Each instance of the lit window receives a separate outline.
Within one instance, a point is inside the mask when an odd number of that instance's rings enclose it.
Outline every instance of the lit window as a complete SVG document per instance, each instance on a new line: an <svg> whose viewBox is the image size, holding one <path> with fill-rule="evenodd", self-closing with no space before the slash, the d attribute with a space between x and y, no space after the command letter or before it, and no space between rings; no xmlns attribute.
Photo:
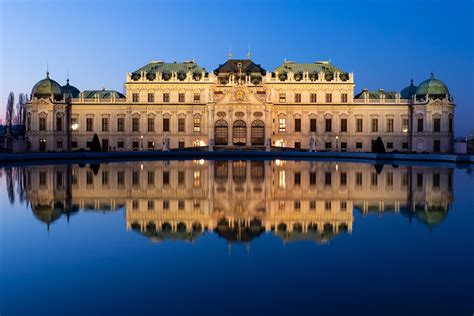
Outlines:
<svg viewBox="0 0 474 316"><path fill-rule="evenodd" d="M285 132L286 130L286 118L279 118L279 132Z"/></svg>

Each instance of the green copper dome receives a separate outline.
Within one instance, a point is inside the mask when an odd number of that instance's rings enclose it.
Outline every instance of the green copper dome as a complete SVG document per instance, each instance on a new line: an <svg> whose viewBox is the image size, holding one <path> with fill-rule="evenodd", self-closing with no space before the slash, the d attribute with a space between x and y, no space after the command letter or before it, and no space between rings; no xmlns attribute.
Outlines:
<svg viewBox="0 0 474 316"><path fill-rule="evenodd" d="M35 84L32 90L32 95L33 97L42 98L48 98L52 97L56 100L61 100L62 98L62 92L60 84L53 80L49 78L49 72L47 72L46 78L42 80L41 80Z"/></svg>
<svg viewBox="0 0 474 316"><path fill-rule="evenodd" d="M78 97L80 93L79 89L69 84L69 79L67 79L67 84L61 87L62 94L68 96L66 97L74 98L78 98Z"/></svg>
<svg viewBox="0 0 474 316"><path fill-rule="evenodd" d="M430 79L427 80L422 82L418 87L416 91L416 96L419 97L425 97L427 96L433 99L438 98L445 98L449 93L448 87L441 81L434 78L434 75L432 74Z"/></svg>
<svg viewBox="0 0 474 316"><path fill-rule="evenodd" d="M413 80L411 80L411 84L400 91L400 97L403 99L412 99L415 94L416 94L417 86L416 87L413 83Z"/></svg>

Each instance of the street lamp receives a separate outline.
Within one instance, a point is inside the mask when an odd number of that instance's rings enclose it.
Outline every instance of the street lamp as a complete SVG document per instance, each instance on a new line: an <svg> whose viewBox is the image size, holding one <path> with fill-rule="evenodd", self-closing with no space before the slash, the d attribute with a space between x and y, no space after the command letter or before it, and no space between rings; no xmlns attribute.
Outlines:
<svg viewBox="0 0 474 316"><path fill-rule="evenodd" d="M141 147L143 151L143 146L144 148L143 143L143 135L140 136L141 142Z"/></svg>
<svg viewBox="0 0 474 316"><path fill-rule="evenodd" d="M74 131L75 131L79 128L79 124L78 123L74 123L71 125L71 129Z"/></svg>
<svg viewBox="0 0 474 316"><path fill-rule="evenodd" d="M336 138L336 151L338 151L338 143L339 137L338 136L334 137Z"/></svg>

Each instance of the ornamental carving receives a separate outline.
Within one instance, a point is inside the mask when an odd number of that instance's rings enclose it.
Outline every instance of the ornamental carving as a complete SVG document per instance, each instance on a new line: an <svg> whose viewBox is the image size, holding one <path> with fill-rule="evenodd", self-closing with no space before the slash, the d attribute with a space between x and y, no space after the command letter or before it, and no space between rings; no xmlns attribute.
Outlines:
<svg viewBox="0 0 474 316"><path fill-rule="evenodd" d="M231 96L230 101L237 101L239 102L248 101L248 97L244 90L245 89L239 88L234 90Z"/></svg>
<svg viewBox="0 0 474 316"><path fill-rule="evenodd" d="M263 114L262 112L254 112L254 116L256 117L260 117L264 115Z"/></svg>
<svg viewBox="0 0 474 316"><path fill-rule="evenodd" d="M244 112L237 112L236 111L235 116L239 118L244 117L245 113L244 115Z"/></svg>
<svg viewBox="0 0 474 316"><path fill-rule="evenodd" d="M220 117L225 117L226 116L226 112L220 111L218 113L217 111L217 116Z"/></svg>

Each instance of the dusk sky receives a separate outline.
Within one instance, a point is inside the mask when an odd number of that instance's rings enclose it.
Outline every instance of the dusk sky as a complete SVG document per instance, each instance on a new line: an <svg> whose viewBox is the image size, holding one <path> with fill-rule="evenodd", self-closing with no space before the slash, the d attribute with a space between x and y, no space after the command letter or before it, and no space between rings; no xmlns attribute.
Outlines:
<svg viewBox="0 0 474 316"><path fill-rule="evenodd" d="M122 91L126 73L134 71L152 60L175 61L194 60L209 71L224 63L231 45L234 58L245 58L250 44L252 59L270 72L285 59L300 62L313 62L317 60L328 60L343 69L355 73L356 93L364 88L375 89L383 88L387 91L399 91L410 83L412 77L416 85L430 77L430 73L447 84L456 101L456 134L461 137L473 129L474 106L472 94L474 89L474 1L323 1L73 1L25 1L1 0L1 88L0 117L4 118L8 91L30 93L34 84L44 77L48 66L51 78L64 85L68 71L71 83L81 90L106 88Z"/></svg>

